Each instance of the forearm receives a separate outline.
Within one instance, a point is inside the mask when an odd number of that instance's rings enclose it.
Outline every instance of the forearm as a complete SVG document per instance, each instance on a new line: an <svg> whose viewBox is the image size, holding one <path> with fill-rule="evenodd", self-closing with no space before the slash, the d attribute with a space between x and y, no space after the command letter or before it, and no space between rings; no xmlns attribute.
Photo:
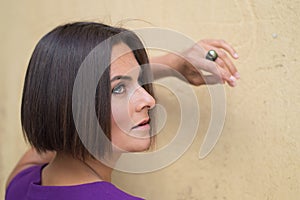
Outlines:
<svg viewBox="0 0 300 200"><path fill-rule="evenodd" d="M165 78L163 77L173 76L177 76L179 71L178 70L184 63L184 59L177 55L175 54L169 53L162 56L158 56L156 57L150 58L151 69L154 77L154 79Z"/></svg>

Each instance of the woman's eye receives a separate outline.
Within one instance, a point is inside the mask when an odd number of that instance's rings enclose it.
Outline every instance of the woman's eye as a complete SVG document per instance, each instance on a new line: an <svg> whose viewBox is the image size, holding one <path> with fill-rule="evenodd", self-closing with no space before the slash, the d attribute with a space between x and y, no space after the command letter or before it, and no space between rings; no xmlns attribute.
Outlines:
<svg viewBox="0 0 300 200"><path fill-rule="evenodd" d="M117 85L117 86L113 88L112 93L117 94L121 94L125 92L125 85L121 84L122 85Z"/></svg>

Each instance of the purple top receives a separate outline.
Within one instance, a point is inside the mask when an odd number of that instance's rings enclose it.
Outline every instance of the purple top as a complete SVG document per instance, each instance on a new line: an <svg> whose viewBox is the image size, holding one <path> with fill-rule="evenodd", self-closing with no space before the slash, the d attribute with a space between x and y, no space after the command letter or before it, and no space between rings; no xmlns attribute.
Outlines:
<svg viewBox="0 0 300 200"><path fill-rule="evenodd" d="M135 197L124 192L119 189L112 184L108 182L102 181L78 185L70 186L41 186L41 175L42 169L45 165L43 166L34 166L26 169L16 175L10 183L6 191L5 200L121 200L141 200L141 198Z"/></svg>

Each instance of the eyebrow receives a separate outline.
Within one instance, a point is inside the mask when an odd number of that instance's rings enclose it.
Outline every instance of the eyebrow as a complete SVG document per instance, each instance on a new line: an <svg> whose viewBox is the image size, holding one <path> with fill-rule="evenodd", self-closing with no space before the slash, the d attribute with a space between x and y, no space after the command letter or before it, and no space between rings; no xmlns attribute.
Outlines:
<svg viewBox="0 0 300 200"><path fill-rule="evenodd" d="M118 80L131 80L133 79L129 76L117 75L118 76L114 76L110 81L112 82Z"/></svg>

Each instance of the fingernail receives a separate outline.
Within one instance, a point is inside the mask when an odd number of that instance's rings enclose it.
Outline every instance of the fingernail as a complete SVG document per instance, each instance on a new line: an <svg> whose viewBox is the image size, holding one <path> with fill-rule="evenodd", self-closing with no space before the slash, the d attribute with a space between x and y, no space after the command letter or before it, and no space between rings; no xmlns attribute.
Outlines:
<svg viewBox="0 0 300 200"><path fill-rule="evenodd" d="M240 75L237 71L234 75L235 78L240 79Z"/></svg>
<svg viewBox="0 0 300 200"><path fill-rule="evenodd" d="M232 76L228 79L230 79L230 82L233 87L235 87L237 83L236 82L236 78L233 76Z"/></svg>
<svg viewBox="0 0 300 200"><path fill-rule="evenodd" d="M230 76L230 78L228 78L232 81L230 82L235 82L236 80L236 78L234 76Z"/></svg>
<svg viewBox="0 0 300 200"><path fill-rule="evenodd" d="M239 57L237 53L234 53L234 57L237 58Z"/></svg>

